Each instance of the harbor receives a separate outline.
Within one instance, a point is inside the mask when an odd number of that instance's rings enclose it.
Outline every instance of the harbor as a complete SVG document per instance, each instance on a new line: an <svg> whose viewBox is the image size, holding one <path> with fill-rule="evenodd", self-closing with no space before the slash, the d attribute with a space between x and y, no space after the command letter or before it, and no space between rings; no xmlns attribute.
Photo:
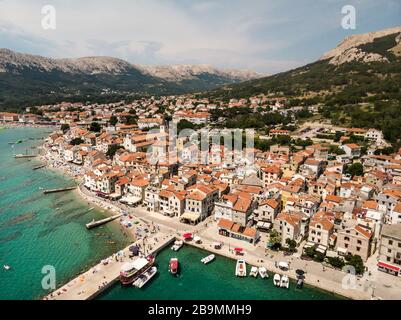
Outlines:
<svg viewBox="0 0 401 320"><path fill-rule="evenodd" d="M80 275L62 287L45 297L46 300L84 300L93 299L103 292L117 283L119 278L120 273L122 266L126 263L138 258L130 258L130 248L133 245L141 245L142 240L129 246L108 258L104 259L98 264L86 272ZM171 235L166 235L160 239L160 235L156 235L146 241L154 244L156 246L146 253L148 255L155 255L175 241L175 236Z"/></svg>
<svg viewBox="0 0 401 320"><path fill-rule="evenodd" d="M118 214L107 218L96 221L94 220L91 222L86 224L86 228L88 229L91 229L102 225L115 220L121 217L122 215L123 214Z"/></svg>

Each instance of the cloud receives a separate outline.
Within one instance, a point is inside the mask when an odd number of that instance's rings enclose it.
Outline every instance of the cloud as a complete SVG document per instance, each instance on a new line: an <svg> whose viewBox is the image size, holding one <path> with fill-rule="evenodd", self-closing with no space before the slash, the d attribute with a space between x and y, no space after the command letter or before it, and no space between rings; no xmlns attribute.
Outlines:
<svg viewBox="0 0 401 320"><path fill-rule="evenodd" d="M358 5L358 14L365 22L357 32L362 32L373 25L377 28L384 28L396 23L394 9L396 0L387 5L380 3L382 13L378 14L378 4L372 0L353 0L342 1L324 0L317 2L313 0L292 1L288 0L273 1L259 0L196 0L122 0L50 1L56 8L57 30L43 30L41 26L41 8L49 2L42 0L0 0L0 46L25 52L57 57L74 57L100 55L114 56L139 64L192 63L214 65L220 67L254 69L265 72L275 72L285 70L312 60L333 47L348 33L340 28L341 10L342 3L349 2ZM373 22L372 17L380 16L379 22Z"/></svg>

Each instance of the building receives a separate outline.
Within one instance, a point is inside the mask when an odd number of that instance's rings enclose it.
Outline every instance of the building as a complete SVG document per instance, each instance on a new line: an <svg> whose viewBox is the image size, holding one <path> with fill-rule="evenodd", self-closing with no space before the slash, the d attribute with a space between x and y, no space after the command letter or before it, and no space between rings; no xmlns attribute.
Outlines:
<svg viewBox="0 0 401 320"><path fill-rule="evenodd" d="M371 230L360 225L356 225L356 226L343 229L338 231L336 248L337 252L341 255L351 254L354 255L359 255L365 262L371 254L371 248L373 236L373 232Z"/></svg>
<svg viewBox="0 0 401 320"><path fill-rule="evenodd" d="M393 225L384 225L382 229L380 241L378 269L385 272L392 274L396 276L401 276L401 224L397 224Z"/></svg>
<svg viewBox="0 0 401 320"><path fill-rule="evenodd" d="M301 227L302 215L298 213L292 213L280 212L274 221L274 228L281 236L282 241L281 245L286 246L287 239L293 240L298 242L300 240L301 232Z"/></svg>
<svg viewBox="0 0 401 320"><path fill-rule="evenodd" d="M309 226L309 230L308 241L320 245L322 245L328 248L330 243L330 237L332 236L334 229L334 225L333 221L334 219L334 215L323 212L318 212L311 220Z"/></svg>
<svg viewBox="0 0 401 320"><path fill-rule="evenodd" d="M242 193L238 194L231 193L227 195L224 195L221 201L215 203L214 211L215 213L215 220L219 220L224 219L231 221L242 226L247 226L254 207L251 195Z"/></svg>
<svg viewBox="0 0 401 320"><path fill-rule="evenodd" d="M235 223L233 221L222 219L218 223L218 234L222 236L234 238L240 240L246 241L252 244L256 244L259 238L259 232L255 228L249 227L245 227Z"/></svg>
<svg viewBox="0 0 401 320"><path fill-rule="evenodd" d="M341 147L348 157L353 158L359 158L361 155L361 147L358 145L353 143L351 144L346 144Z"/></svg>

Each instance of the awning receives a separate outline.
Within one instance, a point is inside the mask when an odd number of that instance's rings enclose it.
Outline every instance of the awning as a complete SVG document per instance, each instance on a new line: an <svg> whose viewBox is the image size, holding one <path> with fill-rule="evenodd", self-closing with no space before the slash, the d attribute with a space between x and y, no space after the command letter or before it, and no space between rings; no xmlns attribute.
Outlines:
<svg viewBox="0 0 401 320"><path fill-rule="evenodd" d="M319 245L316 249L316 251L321 252L319 253L325 254L327 250L326 251L326 247Z"/></svg>
<svg viewBox="0 0 401 320"><path fill-rule="evenodd" d="M243 250L243 248L235 248L234 250L237 252L242 252Z"/></svg>
<svg viewBox="0 0 401 320"><path fill-rule="evenodd" d="M287 262L279 262L279 268L288 269L289 269L289 266Z"/></svg>
<svg viewBox="0 0 401 320"><path fill-rule="evenodd" d="M266 229L270 229L271 225L271 223L269 222L265 222L259 221L256 226L258 228Z"/></svg>
<svg viewBox="0 0 401 320"><path fill-rule="evenodd" d="M339 247L337 248L337 252L344 254L348 253L347 252L347 249Z"/></svg>
<svg viewBox="0 0 401 320"><path fill-rule="evenodd" d="M125 202L125 203L133 205L142 201L142 199L137 197L131 196L126 196L120 199L121 202Z"/></svg>
<svg viewBox="0 0 401 320"><path fill-rule="evenodd" d="M194 222L198 221L200 217L200 214L196 213L185 212L180 218L180 220L188 220Z"/></svg>
<svg viewBox="0 0 401 320"><path fill-rule="evenodd" d="M391 265L388 264L383 262L379 262L378 265L378 267L384 268L397 272L399 272L401 268L399 267L398 267Z"/></svg>
<svg viewBox="0 0 401 320"><path fill-rule="evenodd" d="M198 236L195 236L194 238L194 242L200 242L201 240L202 239Z"/></svg>

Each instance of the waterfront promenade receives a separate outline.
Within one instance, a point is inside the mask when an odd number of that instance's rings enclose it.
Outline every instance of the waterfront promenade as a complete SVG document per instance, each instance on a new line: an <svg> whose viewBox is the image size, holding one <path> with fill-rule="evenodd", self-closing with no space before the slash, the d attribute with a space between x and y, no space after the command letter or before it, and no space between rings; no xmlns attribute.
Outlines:
<svg viewBox="0 0 401 320"><path fill-rule="evenodd" d="M137 258L135 257L131 259L129 256L129 248L131 245L126 248L106 259L101 261L107 261L106 265L101 262L84 273L80 275L52 293L44 298L46 300L85 300L92 299L117 282L122 265L128 261L132 261ZM170 244L175 240L175 236L171 234L165 234L159 233L146 240L147 254L155 254ZM138 240L135 244L142 246L144 245L143 240Z"/></svg>

